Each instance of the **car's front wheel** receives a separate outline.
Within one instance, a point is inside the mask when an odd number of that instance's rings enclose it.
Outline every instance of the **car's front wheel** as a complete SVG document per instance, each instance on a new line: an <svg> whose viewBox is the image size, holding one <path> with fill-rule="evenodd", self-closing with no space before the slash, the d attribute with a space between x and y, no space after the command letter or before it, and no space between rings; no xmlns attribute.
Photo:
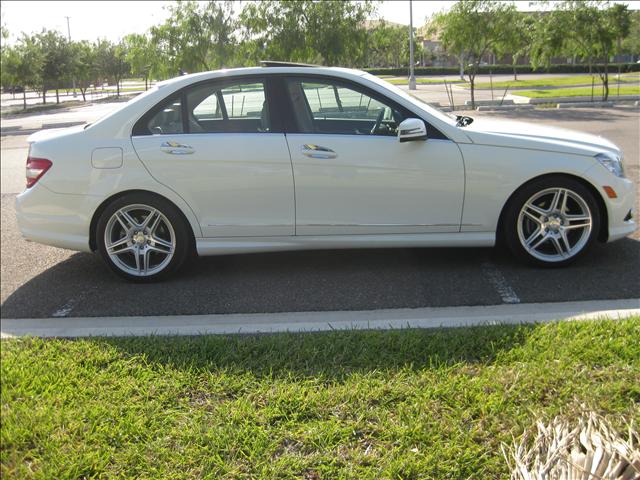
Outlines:
<svg viewBox="0 0 640 480"><path fill-rule="evenodd" d="M506 242L515 255L537 265L546 266L563 266L572 262L585 253L597 238L600 224L599 208L591 191L578 181L564 176L552 176L533 181L519 190L510 201L503 224Z"/></svg>
<svg viewBox="0 0 640 480"><path fill-rule="evenodd" d="M147 282L164 278L177 270L184 262L192 248L188 228L179 212L171 203L160 197L151 194L133 193L120 197L107 206L100 216L96 231L96 242L100 255L108 266L117 274L129 280L140 282Z"/></svg>

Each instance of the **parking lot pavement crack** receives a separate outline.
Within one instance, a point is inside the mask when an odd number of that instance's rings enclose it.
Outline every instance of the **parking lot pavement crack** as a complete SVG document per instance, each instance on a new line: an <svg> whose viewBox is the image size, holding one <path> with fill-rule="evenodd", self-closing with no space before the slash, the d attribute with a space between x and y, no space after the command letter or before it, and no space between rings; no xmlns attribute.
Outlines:
<svg viewBox="0 0 640 480"><path fill-rule="evenodd" d="M514 290L509 284L499 269L491 262L484 261L481 266L484 277L495 289L505 304L516 304L520 303L520 299Z"/></svg>

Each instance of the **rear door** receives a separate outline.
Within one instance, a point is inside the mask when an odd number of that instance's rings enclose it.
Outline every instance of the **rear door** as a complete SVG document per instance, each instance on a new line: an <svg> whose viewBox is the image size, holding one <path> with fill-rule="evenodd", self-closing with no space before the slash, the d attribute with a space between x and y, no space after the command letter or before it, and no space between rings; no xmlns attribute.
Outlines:
<svg viewBox="0 0 640 480"><path fill-rule="evenodd" d="M132 140L137 153L153 177L179 194L190 206L199 220L203 234L208 237L263 236L293 235L295 230L293 177L289 153L285 137L270 113L269 81L265 78L245 77L232 80L203 83L189 87L168 99L147 114L136 126Z"/></svg>

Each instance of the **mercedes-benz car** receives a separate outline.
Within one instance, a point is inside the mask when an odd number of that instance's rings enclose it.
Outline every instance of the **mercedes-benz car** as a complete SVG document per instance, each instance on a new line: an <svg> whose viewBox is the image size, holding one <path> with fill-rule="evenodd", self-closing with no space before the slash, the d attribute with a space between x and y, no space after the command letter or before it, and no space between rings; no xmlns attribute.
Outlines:
<svg viewBox="0 0 640 480"><path fill-rule="evenodd" d="M172 275L190 256L290 250L380 247L460 247L506 245L517 257L538 265L563 267L583 255L595 241L615 241L635 231L635 184L625 177L621 149L601 137L532 124L448 115L412 97L400 89L364 71L273 63L260 67L224 70L185 75L159 84L93 124L32 134L26 168L27 188L15 201L20 232L29 240L68 249L99 253L113 272L133 281L149 281Z"/></svg>

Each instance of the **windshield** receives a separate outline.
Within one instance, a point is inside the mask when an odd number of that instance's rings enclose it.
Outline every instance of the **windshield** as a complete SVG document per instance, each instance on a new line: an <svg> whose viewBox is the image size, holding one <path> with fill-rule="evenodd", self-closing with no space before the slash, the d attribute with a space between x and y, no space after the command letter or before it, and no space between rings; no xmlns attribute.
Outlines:
<svg viewBox="0 0 640 480"><path fill-rule="evenodd" d="M400 88L386 81L368 73L366 73L363 77L385 87L387 89L392 91L398 95L414 103L417 101L421 102L420 107L427 111L435 117L451 125L456 125L457 121L457 117L454 115L448 114L432 106L409 94Z"/></svg>

